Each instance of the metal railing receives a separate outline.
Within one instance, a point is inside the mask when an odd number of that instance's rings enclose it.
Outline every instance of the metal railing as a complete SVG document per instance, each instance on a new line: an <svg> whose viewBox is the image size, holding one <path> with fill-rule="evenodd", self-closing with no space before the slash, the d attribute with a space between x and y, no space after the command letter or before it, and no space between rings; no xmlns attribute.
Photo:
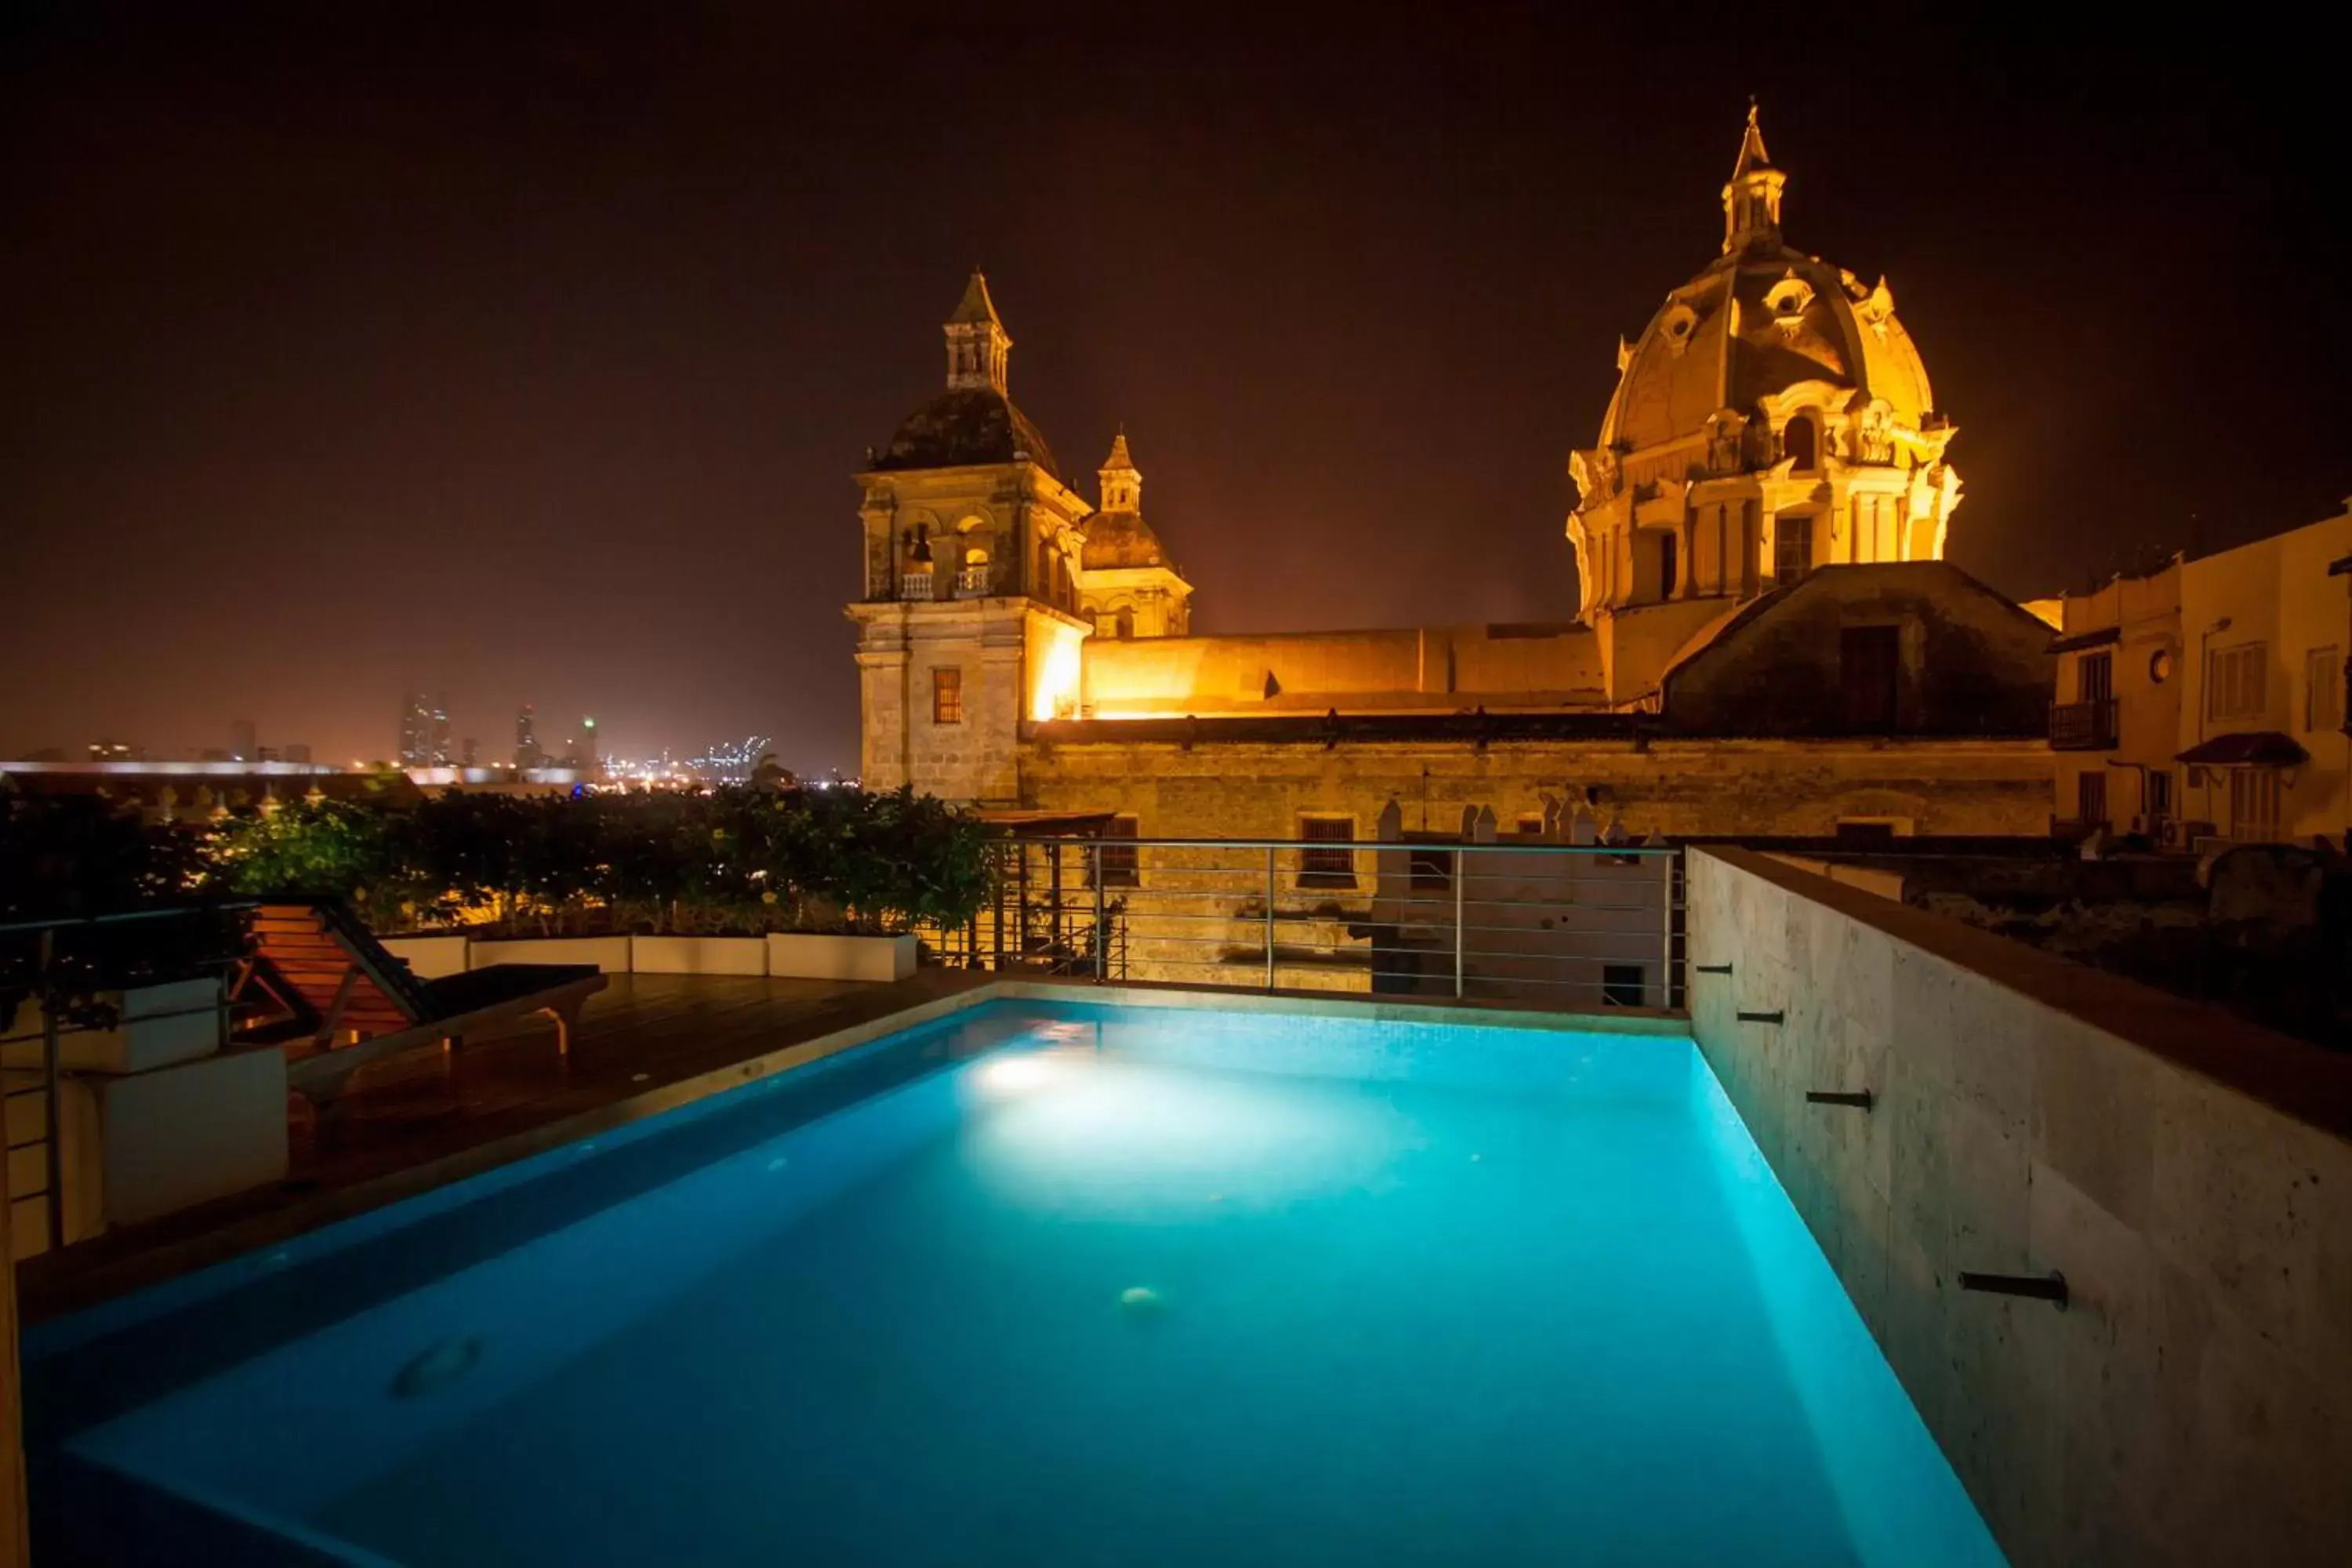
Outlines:
<svg viewBox="0 0 2352 1568"><path fill-rule="evenodd" d="M2117 703L2113 698L2052 704L2049 712L2049 742L2054 750L2110 750L2117 744Z"/></svg>
<svg viewBox="0 0 2352 1568"><path fill-rule="evenodd" d="M1677 847L1441 839L1423 835L1401 841L1134 839L1015 836L994 841L991 901L967 926L924 933L941 960L971 967L1116 979L1178 981L1253 990L1293 989L1504 1001L1576 1011L1621 1006L1678 1009L1684 1005L1682 857Z"/></svg>
<svg viewBox="0 0 2352 1568"><path fill-rule="evenodd" d="M16 980L0 972L0 991L18 990L39 1010L38 1027L29 1032L0 1036L0 1109L39 1096L42 1109L39 1132L21 1140L1 1109L0 1126L5 1128L4 1157L11 1162L5 1186L9 1205L39 1198L45 1206L45 1238L49 1251L67 1245L61 1089L72 1075L61 1069L62 1040L71 1035L101 1032L100 1026L65 1021L76 1000L93 989L89 975L74 972L58 946L59 934L151 921L200 919L252 907L249 901L0 924L0 939L30 940L32 968ZM116 1021L116 1027L209 1013L215 1019L217 1048L226 1048L232 1033L226 987L215 986L213 1002L204 1008L146 1013ZM42 1152L42 1184L30 1190L20 1189L14 1179L15 1157L38 1148ZM28 1069L4 1064L7 1047L37 1042L41 1046L38 1067ZM205 965L224 972L238 959L226 953Z"/></svg>

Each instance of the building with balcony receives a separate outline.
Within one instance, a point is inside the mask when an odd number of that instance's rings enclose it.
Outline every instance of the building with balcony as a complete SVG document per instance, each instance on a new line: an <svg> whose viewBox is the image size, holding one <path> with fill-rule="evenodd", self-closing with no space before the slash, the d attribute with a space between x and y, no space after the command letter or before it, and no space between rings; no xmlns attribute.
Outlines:
<svg viewBox="0 0 2352 1568"><path fill-rule="evenodd" d="M1581 498L1566 528L1581 597L1547 623L1192 636L1192 590L1140 509L1141 478L1123 431L1114 440L1089 505L1006 390L1010 337L977 274L945 326L948 387L908 415L859 475L865 593L846 612L858 626L864 781L1005 810L1109 814L1154 837L1241 832L1284 838L1342 822L1360 837L1393 804L1416 821L1459 822L1465 807L1540 819L1547 797L1579 800L1633 832L2044 834L2050 819L2050 626L1940 559L1960 486L1944 454L1952 435L1887 289L1782 244L1783 172L1771 163L1752 114L1723 194L1723 243L1619 356L1620 381L1592 447L1571 454Z"/></svg>
<svg viewBox="0 0 2352 1568"><path fill-rule="evenodd" d="M2063 598L2061 636L2052 645L2057 660L2048 732L2057 768L2053 818L2090 829L2143 833L2158 841L2177 841L2179 815L2175 772L2181 708L2180 559L2144 575L2117 577L2090 593Z"/></svg>
<svg viewBox="0 0 2352 1568"><path fill-rule="evenodd" d="M2337 569L2352 550L2352 500L2343 515L2187 563L2180 574L2181 638L2187 658L2178 749L2183 813L2210 825L2213 835L2240 842L2287 841L2343 835L2352 818L2352 737L2346 733L2346 659L2352 651L2352 573Z"/></svg>

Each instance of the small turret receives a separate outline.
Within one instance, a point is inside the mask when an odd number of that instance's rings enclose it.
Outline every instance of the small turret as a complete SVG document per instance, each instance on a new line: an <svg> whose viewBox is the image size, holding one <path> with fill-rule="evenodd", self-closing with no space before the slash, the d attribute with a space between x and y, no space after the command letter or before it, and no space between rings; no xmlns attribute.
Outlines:
<svg viewBox="0 0 2352 1568"><path fill-rule="evenodd" d="M1781 241L1780 224L1781 195L1788 176L1771 165L1761 133L1757 105L1751 99L1743 140L1731 179L1722 190L1727 228L1722 251L1727 255L1779 247Z"/></svg>
<svg viewBox="0 0 2352 1568"><path fill-rule="evenodd" d="M975 268L961 300L944 327L949 357L948 387L950 391L992 390L1002 395L1007 393L1007 363L1012 342L995 310L983 275Z"/></svg>
<svg viewBox="0 0 2352 1568"><path fill-rule="evenodd" d="M1102 468L1098 469L1100 509L1103 512L1139 512L1140 473L1132 461L1122 426L1115 437L1114 442Z"/></svg>

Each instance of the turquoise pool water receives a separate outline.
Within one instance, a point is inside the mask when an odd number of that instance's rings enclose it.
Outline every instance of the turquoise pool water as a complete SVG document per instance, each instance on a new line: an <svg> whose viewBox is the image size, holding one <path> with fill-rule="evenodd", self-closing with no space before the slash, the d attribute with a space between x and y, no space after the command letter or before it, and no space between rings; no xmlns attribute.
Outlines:
<svg viewBox="0 0 2352 1568"><path fill-rule="evenodd" d="M1982 1525L1695 1049L1681 1038L1387 1024L1278 1014L998 1005L315 1237L305 1244L45 1330L26 1347L48 1485L103 1512L116 1549L143 1533L147 1562L235 1546L244 1560L433 1563L1898 1563L1912 1568L2000 1561Z"/></svg>

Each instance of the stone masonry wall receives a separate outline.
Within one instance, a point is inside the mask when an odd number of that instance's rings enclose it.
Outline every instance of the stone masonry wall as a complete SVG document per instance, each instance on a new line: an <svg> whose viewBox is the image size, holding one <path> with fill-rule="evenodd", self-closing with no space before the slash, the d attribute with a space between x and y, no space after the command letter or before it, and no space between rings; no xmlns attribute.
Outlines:
<svg viewBox="0 0 2352 1568"><path fill-rule="evenodd" d="M2005 1551L2020 1564L2352 1563L2352 1061L1739 849L1693 849L1688 856L1688 950L1693 965L1730 963L1730 976L1691 974L1693 1035ZM2070 1307L1958 1290L1960 1270L2066 1276ZM1807 1089L1867 1089L1878 1098L1871 1111L1807 1104ZM1741 1010L1785 1012L1784 1026L1736 1020Z"/></svg>
<svg viewBox="0 0 2352 1568"><path fill-rule="evenodd" d="M1024 743L1021 754L1021 804L1036 808L1114 811L1135 816L1143 837L1296 837L1302 814L1352 815L1358 839L1369 839L1382 808L1397 800L1407 829L1454 830L1465 807L1491 806L1507 833L1520 816L1542 816L1546 792L1575 804L1596 786L1598 816L1618 816L1633 835L1831 835L1841 816L1905 819L1920 834L2038 834L2047 830L2052 756L2041 742L1727 742L1496 743L1481 752L1461 742L1306 743L1120 743L1108 740L1074 744Z"/></svg>

